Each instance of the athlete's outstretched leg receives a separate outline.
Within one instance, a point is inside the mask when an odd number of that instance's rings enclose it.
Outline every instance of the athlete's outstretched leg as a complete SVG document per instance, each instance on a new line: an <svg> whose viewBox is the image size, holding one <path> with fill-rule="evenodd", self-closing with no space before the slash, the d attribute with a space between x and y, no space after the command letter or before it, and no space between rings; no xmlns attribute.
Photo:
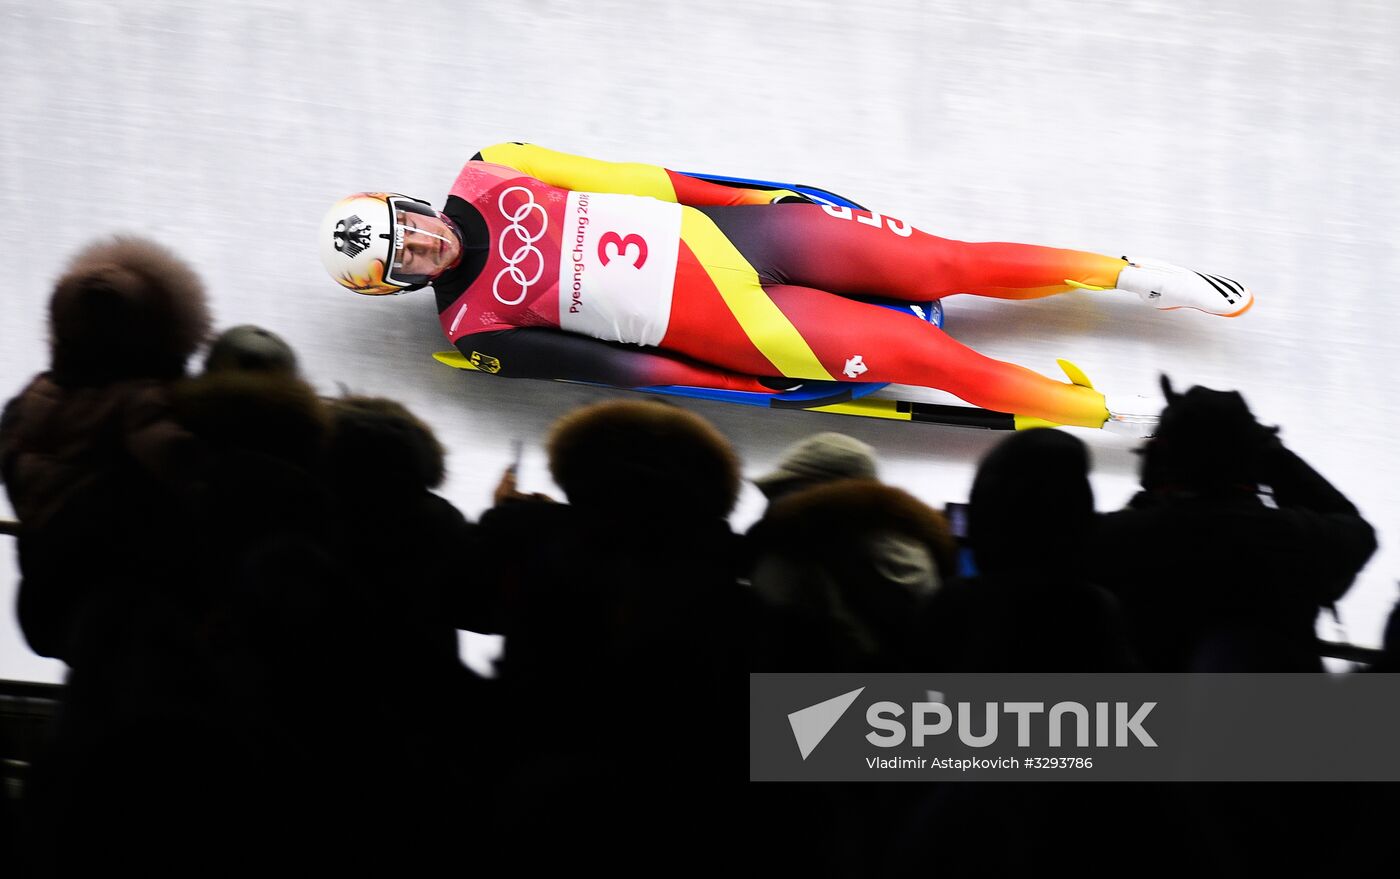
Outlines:
<svg viewBox="0 0 1400 879"><path fill-rule="evenodd" d="M1056 381L1022 367L988 358L952 339L936 327L911 315L819 290L789 285L775 285L752 292L771 313L759 316L757 306L746 309L752 316L745 322L736 321L717 293L709 297L693 291L686 308L675 310L663 346L726 368L757 375L782 375L796 378L899 383L943 389L976 406L1078 426L1101 427L1109 415L1102 394L1092 389Z"/></svg>
<svg viewBox="0 0 1400 879"><path fill-rule="evenodd" d="M703 210L768 283L816 288L844 294L887 296L912 300L933 299L960 292L1010 299L1038 298L1073 289L1067 281L1094 287L1112 288L1127 263L1122 259L1086 252L1015 243L970 243L929 235L904 222L872 212L822 206L786 205L707 208Z"/></svg>
<svg viewBox="0 0 1400 879"><path fill-rule="evenodd" d="M841 379L890 382L939 388L977 406L1076 426L1101 427L1109 415L1102 394L1095 390L1054 380L1023 367L989 358L959 343L938 328L910 315L817 290L790 286L772 286L766 291L831 374Z"/></svg>
<svg viewBox="0 0 1400 879"><path fill-rule="evenodd" d="M1006 299L1040 298L1081 286L1129 291L1157 309L1193 309L1228 317L1240 316L1253 305L1254 295L1245 285L1224 276L1198 272L1156 260L1138 258L1131 261L1088 252L1006 242L969 243L928 235L899 220L875 213L827 206L787 204L703 209L768 283L802 285L850 295L877 295L919 301L961 292Z"/></svg>

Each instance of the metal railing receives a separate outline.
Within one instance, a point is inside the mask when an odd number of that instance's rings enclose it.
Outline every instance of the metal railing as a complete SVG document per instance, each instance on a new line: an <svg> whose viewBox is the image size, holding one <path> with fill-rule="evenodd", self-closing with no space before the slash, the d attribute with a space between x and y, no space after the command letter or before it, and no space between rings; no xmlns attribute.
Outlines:
<svg viewBox="0 0 1400 879"><path fill-rule="evenodd" d="M1346 643L1319 640L1317 644L1319 655L1326 658L1333 658L1357 663L1372 664L1384 656L1384 651L1380 649L1363 647Z"/></svg>

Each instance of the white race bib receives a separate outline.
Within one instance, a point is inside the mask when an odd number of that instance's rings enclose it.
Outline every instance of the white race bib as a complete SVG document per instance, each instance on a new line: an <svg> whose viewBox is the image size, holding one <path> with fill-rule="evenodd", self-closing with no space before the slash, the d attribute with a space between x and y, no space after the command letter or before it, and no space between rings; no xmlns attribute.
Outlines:
<svg viewBox="0 0 1400 879"><path fill-rule="evenodd" d="M679 247L682 206L641 196L572 192L567 199L560 253L559 290L560 328L595 338L657 346L667 331Z"/></svg>

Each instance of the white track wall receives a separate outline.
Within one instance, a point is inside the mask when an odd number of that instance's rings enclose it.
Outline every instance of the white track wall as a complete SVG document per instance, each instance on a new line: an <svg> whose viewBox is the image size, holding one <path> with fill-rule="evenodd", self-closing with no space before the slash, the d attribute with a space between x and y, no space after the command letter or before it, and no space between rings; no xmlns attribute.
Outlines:
<svg viewBox="0 0 1400 879"><path fill-rule="evenodd" d="M517 139L599 157L820 184L948 238L1028 242L1164 258L1248 281L1259 295L1255 310L1238 321L1150 310L1122 293L1077 293L1030 304L948 299L948 329L983 352L1054 375L1054 358L1069 357L1107 390L1153 392L1161 370L1179 383L1242 389L1257 412L1357 502L1379 531L1383 547L1341 607L1351 640L1374 645L1395 594L1397 556L1388 544L1400 528L1400 402L1392 374L1400 365L1396 240L1400 199L1400 8L1388 2L1097 0L1090 2L648 2L269 2L0 0L0 239L8 244L0 326L0 391L9 396L46 363L45 310L50 284L70 254L97 235L128 229L174 245L207 276L219 325L256 322L283 334L300 352L308 375L328 394L340 387L399 398L431 423L452 453L446 495L474 518L485 506L516 436L526 440L523 488L552 491L538 442L556 415L607 392L469 376L435 364L429 354L443 348L430 293L370 300L343 292L325 277L313 248L315 225L332 200L353 190L391 188L441 201L462 162L486 144ZM887 478L934 504L965 499L977 460L998 437L982 432L685 403L721 426L755 475L773 463L786 444L816 430L844 429L878 448ZM14 565L0 564L0 678L59 680L63 667L30 655L13 623ZM1136 484L1131 442L1079 430L1093 448L1099 508L1121 506ZM762 511L758 491L747 487L734 523L743 528Z"/></svg>

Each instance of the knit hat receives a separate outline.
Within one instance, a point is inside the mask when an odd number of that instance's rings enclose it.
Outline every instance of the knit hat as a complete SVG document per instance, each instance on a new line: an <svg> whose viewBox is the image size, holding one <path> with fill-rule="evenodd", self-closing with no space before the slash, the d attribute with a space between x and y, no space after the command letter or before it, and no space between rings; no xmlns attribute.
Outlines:
<svg viewBox="0 0 1400 879"><path fill-rule="evenodd" d="M808 437L787 448L776 470L752 480L769 499L795 489L846 478L877 479L877 466L873 448L864 442L838 432L822 432Z"/></svg>
<svg viewBox="0 0 1400 879"><path fill-rule="evenodd" d="M218 336L209 349L204 366L206 373L227 370L240 370L258 372L278 372L295 375L298 370L296 354L279 335L255 325L241 325L226 330Z"/></svg>

